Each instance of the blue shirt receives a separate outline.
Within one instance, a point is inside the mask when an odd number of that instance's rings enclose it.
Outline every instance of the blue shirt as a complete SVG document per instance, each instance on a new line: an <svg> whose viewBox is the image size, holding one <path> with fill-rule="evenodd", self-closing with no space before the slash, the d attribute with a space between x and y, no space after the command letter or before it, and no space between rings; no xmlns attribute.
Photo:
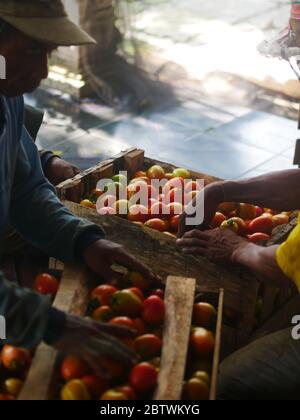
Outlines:
<svg viewBox="0 0 300 420"><path fill-rule="evenodd" d="M26 239L35 246L48 254L66 262L75 260L78 243L85 244L104 235L102 230L92 223L76 217L63 206L56 196L54 187L44 177L37 148L23 125L24 115L24 103L22 97L12 98L0 97L2 120L0 127L0 239L2 243L5 226L9 223ZM49 316L50 301L46 298L10 285L0 275L0 315L6 316L8 340L11 344L27 346L34 346L44 337ZM24 333L24 322L28 327Z"/></svg>

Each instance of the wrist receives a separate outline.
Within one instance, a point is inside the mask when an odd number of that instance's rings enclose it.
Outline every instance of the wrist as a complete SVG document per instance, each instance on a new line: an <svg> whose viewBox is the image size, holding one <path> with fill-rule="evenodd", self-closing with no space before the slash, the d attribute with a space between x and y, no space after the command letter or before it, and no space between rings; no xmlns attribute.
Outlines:
<svg viewBox="0 0 300 420"><path fill-rule="evenodd" d="M245 265L247 266L249 261L252 261L252 256L257 253L261 247L258 246L243 239L233 252L232 255L231 259L234 264L238 264Z"/></svg>
<svg viewBox="0 0 300 420"><path fill-rule="evenodd" d="M221 181L222 182L217 182L210 184L206 187L206 190L210 197L212 197L213 201L218 205L226 201L225 192L225 182Z"/></svg>

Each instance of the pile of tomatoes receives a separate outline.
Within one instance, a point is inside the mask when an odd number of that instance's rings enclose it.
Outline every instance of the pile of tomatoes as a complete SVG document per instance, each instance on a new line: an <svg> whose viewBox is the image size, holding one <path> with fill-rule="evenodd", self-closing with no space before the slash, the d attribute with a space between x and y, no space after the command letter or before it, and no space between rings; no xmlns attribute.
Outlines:
<svg viewBox="0 0 300 420"><path fill-rule="evenodd" d="M22 388L32 361L33 351L9 345L4 345L0 353L0 359L1 363L0 368L0 400L15 400L18 396ZM54 299L59 287L59 282L55 277L47 273L41 273L35 278L33 290L44 295L48 295L53 299Z"/></svg>
<svg viewBox="0 0 300 420"><path fill-rule="evenodd" d="M115 175L105 190L94 189L80 204L86 207L96 209L100 215L117 215L137 224L143 226L157 230L171 236L176 236L178 230L180 217L188 204L195 198L202 188L198 181L190 181L191 175L188 170L181 168L176 169L171 173L166 173L161 166L156 165L145 171L137 172L127 186L127 179L122 175ZM273 228L289 222L290 212L277 213L269 209L265 209L252 205L240 203L222 203L211 224L211 228L221 227L230 229L239 234L248 238L251 242L256 243L270 239ZM131 202L133 195L146 190L148 202L147 206ZM153 185L154 180L165 181L165 186L157 190ZM110 184L114 187L115 195L109 193ZM120 199L121 191L126 198Z"/></svg>
<svg viewBox="0 0 300 420"><path fill-rule="evenodd" d="M101 363L107 372L110 379L95 375L82 359L72 356L66 357L63 361L61 367L61 376L64 383L60 392L60 399L65 400L126 400L151 399L156 388L159 369L162 344L162 332L165 314L164 293L162 289L151 290L150 285L140 273L130 272L123 276L122 284L117 287L110 285L101 285L91 291L90 302L87 315L94 320L127 327L136 331L136 336L131 339L120 339L123 343L131 348L139 355L140 361L136 366L129 366L109 357L101 358Z"/></svg>
<svg viewBox="0 0 300 420"><path fill-rule="evenodd" d="M281 225L287 224L290 220L291 212L285 212L279 213L269 209L264 209L253 205L241 203L222 203L219 207L219 209L211 223L211 227L214 228L220 227L226 229L230 229L241 236L247 237L250 242L255 243L263 241L267 241L270 239L273 229Z"/></svg>
<svg viewBox="0 0 300 420"><path fill-rule="evenodd" d="M186 375L186 379L184 383L182 398L184 400L196 400L201 401L209 399L210 388L211 382L210 378L212 369L212 362L215 346L215 340L214 333L217 317L217 310L209 303L202 302L194 304L193 317L193 324L190 337L190 341Z"/></svg>

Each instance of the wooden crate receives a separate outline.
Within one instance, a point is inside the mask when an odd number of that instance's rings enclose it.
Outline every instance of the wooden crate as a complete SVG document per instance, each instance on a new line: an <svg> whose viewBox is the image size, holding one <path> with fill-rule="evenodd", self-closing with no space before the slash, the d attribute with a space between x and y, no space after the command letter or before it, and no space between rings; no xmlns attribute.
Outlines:
<svg viewBox="0 0 300 420"><path fill-rule="evenodd" d="M166 318L163 335L163 347L160 372L158 380L158 385L154 400L177 400L181 398L183 382L185 374L186 363L192 319L193 306L195 297L196 283L195 279L170 276L167 280L165 297L166 313ZM60 360L59 353L53 348L41 343L36 352L30 370L18 400L51 400L56 399L60 382L58 376L59 371L58 366ZM56 308L75 315L84 316L88 305L89 297L89 292L95 285L90 274L84 267L75 265L66 265L64 269L60 287L54 303ZM216 399L217 391L217 384L221 344L221 337L224 291L220 290L218 296L218 317L215 335L216 342L213 360L211 389L210 390L210 400Z"/></svg>
<svg viewBox="0 0 300 420"><path fill-rule="evenodd" d="M262 297L263 301L259 321L256 317L256 304L259 298L259 290L260 280L244 270L239 269L227 270L215 266L202 259L202 265L197 265L198 272L197 281L204 289L209 281L212 288L226 287L225 307L226 313L235 312L234 321L229 321L229 327L237 330L237 338L232 334L232 341L236 342L238 347L247 342L247 338L253 330L264 323L294 295L294 290L283 290L279 291L272 287L265 287ZM112 159L102 162L78 175L71 180L65 181L57 187L58 194L62 201L68 200L78 204L89 192L95 188L99 179L110 178L121 170L128 171L130 177L140 170L146 170L151 166L157 164L163 167L166 172L172 172L175 166L165 162L158 161L145 157L144 151L139 149L130 149ZM106 226L109 230L110 239L123 244L132 251L133 245L131 239L125 240L131 231L125 232L129 225L120 226L117 222L113 224L117 231L120 227L124 235L114 234L103 216L91 217L94 212L86 211L68 202L69 208L77 215L90 218L93 222ZM295 226L295 218L293 218L289 225L277 228L272 239L268 245L283 242ZM190 277L191 273L189 264L196 264L188 258L181 258L179 266L176 263L176 269L180 269L178 273L172 273ZM191 170L192 179L204 179L205 185L218 180L212 176ZM157 251L156 256L147 254L148 262L155 262L156 258L160 259L159 253L161 247L149 244L148 252L154 246L153 252ZM174 246L172 249L168 248L169 258L165 259L171 267L178 256ZM144 233L140 237L135 234L135 239L139 241L139 247L142 243ZM158 241L163 241L164 235L158 234L153 237ZM207 279L207 266L212 271ZM138 248L134 252L139 256ZM195 277L194 271L191 277ZM117 217L109 216L113 219Z"/></svg>
<svg viewBox="0 0 300 420"><path fill-rule="evenodd" d="M71 179L64 182L57 187L58 195L66 204L73 213L79 216L84 217L105 228L108 238L123 245L136 256L165 276L169 274L195 278L203 291L212 292L221 288L226 288L225 307L230 313L234 313L233 320L229 320L229 325L235 329L237 337L232 341L235 343L244 344L255 325L255 306L257 298L259 283L253 275L239 268L227 269L215 265L202 258L184 256L178 249L173 241L161 233L144 228L140 228L131 223L114 216L100 216L94 210L90 210L78 205L81 201L91 190L95 188L99 179L110 178L121 170L128 171L129 178L140 170L146 170L153 165L157 164L163 167L166 172L172 172L176 167L168 163L158 161L145 157L144 151L139 149L130 149L112 159L102 162ZM192 179L203 179L206 185L219 179L212 176L190 170ZM236 349L235 344L231 350Z"/></svg>

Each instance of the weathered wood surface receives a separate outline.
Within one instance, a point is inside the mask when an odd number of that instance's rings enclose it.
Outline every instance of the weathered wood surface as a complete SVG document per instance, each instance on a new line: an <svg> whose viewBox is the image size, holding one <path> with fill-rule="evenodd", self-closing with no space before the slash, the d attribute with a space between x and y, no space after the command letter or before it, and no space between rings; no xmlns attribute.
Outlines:
<svg viewBox="0 0 300 420"><path fill-rule="evenodd" d="M86 310L88 298L88 292L91 286L88 273L84 267L77 265L67 265L65 266L59 290L53 305L54 307L67 313L83 316ZM23 388L19 396L19 400L47 400L51 391L53 378L58 352L52 347L45 344L41 344L36 351L33 362Z"/></svg>
<svg viewBox="0 0 300 420"><path fill-rule="evenodd" d="M295 227L297 226L298 222L298 211L297 211L292 214L292 215L289 223L285 225L279 226L278 227L274 229L271 240L267 242L267 246L270 246L283 243L288 237Z"/></svg>
<svg viewBox="0 0 300 420"><path fill-rule="evenodd" d="M155 395L154 400L180 400L182 395L182 388L184 379L191 327L196 283L195 279L169 276L167 280L165 294L166 314L163 338L163 347L160 372L158 380L158 387Z"/></svg>
<svg viewBox="0 0 300 420"><path fill-rule="evenodd" d="M224 289L221 289L220 291L218 307L218 315L216 327L215 340L215 347L213 361L211 381L210 400L212 401L217 399L218 383L219 369L220 359L222 340L222 328L223 318L224 296Z"/></svg>
<svg viewBox="0 0 300 420"><path fill-rule="evenodd" d="M214 292L221 288L225 288L225 306L234 310L240 313L240 327L245 334L250 333L253 328L255 304L257 299L258 283L255 277L238 267L234 267L230 269L218 266L201 257L187 256L176 246L175 240L164 234L145 227L140 227L126 220L112 216L100 216L93 210L81 206L72 202L65 202L65 205L76 215L87 219L103 228L106 232L108 239L125 246L128 251L152 268L158 274L165 279L170 275L179 276L190 278L196 278L197 284L201 292Z"/></svg>

